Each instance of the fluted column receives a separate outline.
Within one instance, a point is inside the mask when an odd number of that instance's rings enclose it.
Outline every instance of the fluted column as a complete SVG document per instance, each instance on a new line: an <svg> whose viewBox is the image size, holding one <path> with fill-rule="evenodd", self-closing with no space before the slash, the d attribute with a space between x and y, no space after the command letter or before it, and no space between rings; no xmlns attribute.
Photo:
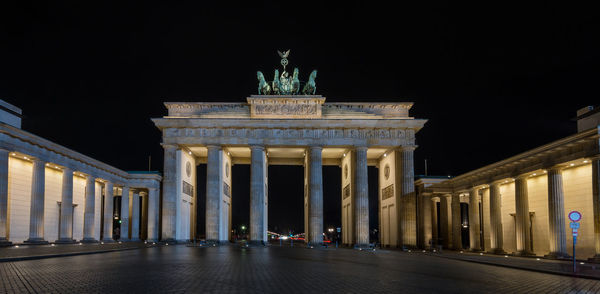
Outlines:
<svg viewBox="0 0 600 294"><path fill-rule="evenodd" d="M72 243L75 241L72 239L73 227L73 170L68 167L63 168L62 187L62 193L60 211L60 222L59 239L55 242L60 243Z"/></svg>
<svg viewBox="0 0 600 294"><path fill-rule="evenodd" d="M432 238L432 215L431 217L432 209L432 202L430 196L422 196L420 201L421 205L420 209L421 213L422 225L420 230L421 234L420 235L422 239L419 245L423 248L427 248L429 242Z"/></svg>
<svg viewBox="0 0 600 294"><path fill-rule="evenodd" d="M176 175L178 164L176 158L177 145L163 145L164 153L164 174L163 178L162 221L162 241L174 241L176 237L176 192L177 190ZM207 212L207 218L208 216L208 210Z"/></svg>
<svg viewBox="0 0 600 294"><path fill-rule="evenodd" d="M568 257L566 246L566 238L564 200L562 174L562 170L559 168L550 168L547 173L548 190L549 232L549 254L545 257L554 258L561 258Z"/></svg>
<svg viewBox="0 0 600 294"><path fill-rule="evenodd" d="M7 223L8 215L8 170L9 152L8 150L0 149L0 245L8 245L12 243L8 241L7 231L8 233L8 221Z"/></svg>
<svg viewBox="0 0 600 294"><path fill-rule="evenodd" d="M365 247L369 245L369 210L368 187L367 147L357 147L355 154L356 163L355 180L355 210L354 214L356 218L355 221L356 245L360 247ZM322 213L322 207L321 209L321 215Z"/></svg>
<svg viewBox="0 0 600 294"><path fill-rule="evenodd" d="M120 236L120 240L124 241L128 241L129 239L129 195L130 189L128 186L124 186L122 189L121 204L121 210L120 215L121 213Z"/></svg>
<svg viewBox="0 0 600 294"><path fill-rule="evenodd" d="M255 145L250 147L251 149L251 170L250 193L250 241L257 243L266 242L264 233L267 229L265 225L264 217L266 212L265 209L265 198L266 194L265 179L266 158L264 146L257 146Z"/></svg>
<svg viewBox="0 0 600 294"><path fill-rule="evenodd" d="M450 206L450 195L442 195L440 198L440 215L441 237L444 248L450 248L452 244L452 234L451 236L452 228L452 217L451 213L452 213Z"/></svg>
<svg viewBox="0 0 600 294"><path fill-rule="evenodd" d="M131 220L131 241L138 241L141 239L139 238L140 232L140 210L139 191L135 190L134 190L132 194Z"/></svg>
<svg viewBox="0 0 600 294"><path fill-rule="evenodd" d="M470 247L470 251L477 251L481 250L480 233L480 225L479 202L479 190L476 188L472 188L469 192L469 225Z"/></svg>
<svg viewBox="0 0 600 294"><path fill-rule="evenodd" d="M104 200L104 214L103 233L103 237L102 242L114 242L113 237L113 202L114 196L113 187L113 183L108 180L105 184L104 193L105 191Z"/></svg>
<svg viewBox="0 0 600 294"><path fill-rule="evenodd" d="M431 202L431 213L432 233L432 241L431 245L433 246L437 245L439 241L438 240L440 237L438 233L438 217L437 202L436 198L432 197Z"/></svg>
<svg viewBox="0 0 600 294"><path fill-rule="evenodd" d="M222 150L221 146L209 145L211 146L207 146L208 151L207 156L207 169L206 192L206 240L213 242L219 242L220 206L221 180L220 181L221 167L221 155Z"/></svg>
<svg viewBox="0 0 600 294"><path fill-rule="evenodd" d="M323 243L323 197L322 174L322 147L314 146L309 147L307 154L309 165L309 212L308 210L309 215L308 219L309 231L308 242L312 245L319 245Z"/></svg>
<svg viewBox="0 0 600 294"><path fill-rule="evenodd" d="M595 260L600 261L600 159L596 158L591 161L592 173L592 199L593 209L594 217L593 215L594 227L595 256L592 258Z"/></svg>
<svg viewBox="0 0 600 294"><path fill-rule="evenodd" d="M156 188L148 188L148 242L154 242L158 241L158 234L159 216L158 218L159 210L159 190Z"/></svg>
<svg viewBox="0 0 600 294"><path fill-rule="evenodd" d="M84 237L82 242L95 242L98 241L94 239L95 217L95 178L91 176L87 176L86 180L85 197L84 223Z"/></svg>
<svg viewBox="0 0 600 294"><path fill-rule="evenodd" d="M452 211L452 242L453 246L452 246L454 250L462 250L462 238L461 234L462 228L461 215L460 194L454 193L452 196L452 201L451 205Z"/></svg>
<svg viewBox="0 0 600 294"><path fill-rule="evenodd" d="M32 187L31 192L30 221L29 239L25 243L48 243L44 238L44 209L45 187L45 162L38 159L33 159Z"/></svg>
<svg viewBox="0 0 600 294"><path fill-rule="evenodd" d="M505 253L503 249L503 234L502 219L501 206L500 183L495 183L490 184L490 233L491 253L501 254Z"/></svg>
<svg viewBox="0 0 600 294"><path fill-rule="evenodd" d="M530 235L530 221L528 199L527 176L519 176L515 181L515 199L516 205L515 222L517 255L529 255L533 254L530 249L531 244Z"/></svg>
<svg viewBox="0 0 600 294"><path fill-rule="evenodd" d="M401 197L400 205L401 203L400 227L402 246L407 247L416 247L416 198L414 182L414 151L416 147L412 146L406 146L401 148L396 159L400 161L397 165L400 179Z"/></svg>

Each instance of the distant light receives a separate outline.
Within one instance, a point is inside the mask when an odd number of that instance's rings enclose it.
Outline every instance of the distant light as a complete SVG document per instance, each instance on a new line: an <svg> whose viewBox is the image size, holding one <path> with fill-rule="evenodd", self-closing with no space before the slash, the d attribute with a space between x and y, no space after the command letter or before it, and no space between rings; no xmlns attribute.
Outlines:
<svg viewBox="0 0 600 294"><path fill-rule="evenodd" d="M537 261L541 260L539 259L541 258L536 258Z"/></svg>
<svg viewBox="0 0 600 294"><path fill-rule="evenodd" d="M16 153L13 153L10 155L15 156L16 156Z"/></svg>
<svg viewBox="0 0 600 294"><path fill-rule="evenodd" d="M28 157L24 156L23 158L26 160L28 160Z"/></svg>
<svg viewBox="0 0 600 294"><path fill-rule="evenodd" d="M586 264L584 262L580 262L581 266L582 265Z"/></svg>
<svg viewBox="0 0 600 294"><path fill-rule="evenodd" d="M425 251L427 250L422 250L423 253L427 252Z"/></svg>
<svg viewBox="0 0 600 294"><path fill-rule="evenodd" d="M571 162L570 166L574 166L576 164L572 163Z"/></svg>
<svg viewBox="0 0 600 294"><path fill-rule="evenodd" d="M451 178L450 174L449 176L448 174L448 178Z"/></svg>
<svg viewBox="0 0 600 294"><path fill-rule="evenodd" d="M409 250L408 250L409 253L413 251Z"/></svg>
<svg viewBox="0 0 600 294"><path fill-rule="evenodd" d="M503 256L506 258L508 258L508 255Z"/></svg>
<svg viewBox="0 0 600 294"><path fill-rule="evenodd" d="M460 253L463 253L463 251L460 251Z"/></svg>
<svg viewBox="0 0 600 294"><path fill-rule="evenodd" d="M15 248L19 248L19 245L15 245Z"/></svg>
<svg viewBox="0 0 600 294"><path fill-rule="evenodd" d="M80 245L82 245L81 241L79 244Z"/></svg>
<svg viewBox="0 0 600 294"><path fill-rule="evenodd" d="M167 246L170 244L166 243L166 247Z"/></svg>
<svg viewBox="0 0 600 294"><path fill-rule="evenodd" d="M286 236L281 236L280 238L283 240L287 240L289 238Z"/></svg>
<svg viewBox="0 0 600 294"><path fill-rule="evenodd" d="M535 176L538 174L534 173L531 175Z"/></svg>
<svg viewBox="0 0 600 294"><path fill-rule="evenodd" d="M387 155L388 154L384 153L384 157L387 157Z"/></svg>
<svg viewBox="0 0 600 294"><path fill-rule="evenodd" d="M589 161L588 160L584 160L583 163L588 163Z"/></svg>
<svg viewBox="0 0 600 294"><path fill-rule="evenodd" d="M346 157L346 154L344 152L343 156Z"/></svg>
<svg viewBox="0 0 600 294"><path fill-rule="evenodd" d="M228 157L230 154L230 152L227 152Z"/></svg>
<svg viewBox="0 0 600 294"><path fill-rule="evenodd" d="M481 255L483 255L483 253L478 254Z"/></svg>
<svg viewBox="0 0 600 294"><path fill-rule="evenodd" d="M104 243L105 242L101 242L102 246Z"/></svg>
<svg viewBox="0 0 600 294"><path fill-rule="evenodd" d="M55 246L55 244L51 244L51 246Z"/></svg>
<svg viewBox="0 0 600 294"><path fill-rule="evenodd" d="M188 154L191 155L192 153L193 152L189 151Z"/></svg>
<svg viewBox="0 0 600 294"><path fill-rule="evenodd" d="M544 169L543 173L547 173L546 169L545 171Z"/></svg>

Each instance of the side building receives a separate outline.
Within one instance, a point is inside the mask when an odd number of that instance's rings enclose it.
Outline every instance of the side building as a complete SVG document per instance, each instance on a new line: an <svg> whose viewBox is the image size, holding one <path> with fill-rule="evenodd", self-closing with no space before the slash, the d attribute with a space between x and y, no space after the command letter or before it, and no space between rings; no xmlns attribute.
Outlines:
<svg viewBox="0 0 600 294"><path fill-rule="evenodd" d="M420 245L425 247L429 244L457 250L485 251L498 254L531 255L553 258L567 258L573 253L573 237L568 216L570 211L578 211L583 215L578 231L576 257L580 259L599 259L600 255L600 124L600 110L587 107L578 111L578 133L453 178L440 181L422 180L416 181L419 207L419 227Z"/></svg>
<svg viewBox="0 0 600 294"><path fill-rule="evenodd" d="M159 201L161 177L158 173L144 172L126 172L35 135L21 129L22 110L0 99L0 245L7 245L19 243L59 243L90 242L122 240L124 241L144 239L157 242L159 234Z"/></svg>

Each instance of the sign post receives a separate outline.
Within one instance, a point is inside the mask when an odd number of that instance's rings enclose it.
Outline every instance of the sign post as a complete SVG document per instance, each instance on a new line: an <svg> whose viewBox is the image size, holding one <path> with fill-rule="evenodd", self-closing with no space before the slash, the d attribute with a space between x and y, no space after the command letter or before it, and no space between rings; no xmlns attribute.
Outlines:
<svg viewBox="0 0 600 294"><path fill-rule="evenodd" d="M580 226L579 220L580 221L582 217L582 216L580 212L576 211L572 211L568 214L570 221L571 219L570 227L572 228L573 244L573 271L575 274L576 270L576 243L578 234L578 230Z"/></svg>

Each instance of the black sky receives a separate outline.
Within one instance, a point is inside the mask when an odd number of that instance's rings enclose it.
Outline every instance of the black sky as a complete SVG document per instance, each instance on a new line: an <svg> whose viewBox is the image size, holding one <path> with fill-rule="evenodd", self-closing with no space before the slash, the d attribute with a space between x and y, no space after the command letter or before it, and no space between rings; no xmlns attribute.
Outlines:
<svg viewBox="0 0 600 294"><path fill-rule="evenodd" d="M290 65L300 67L301 77L318 68L317 92L327 97L327 101L414 101L412 116L430 120L417 137L416 174L423 174L423 160L428 159L430 174L457 175L571 134L575 132L574 111L587 105L597 105L600 57L598 12L582 4L566 2L557 5L522 1L518 3L435 3L388 6L374 1L315 2L235 3L208 4L202 1L190 5L166 1L154 3L140 1L113 5L102 3L43 4L20 1L0 4L0 98L22 108L25 115L23 129L125 170L147 169L148 154L153 156L152 169L162 170L162 152L159 132L148 119L165 115L163 101L216 101L241 102L256 91L255 70L270 72L280 63L275 50L291 49Z"/></svg>

